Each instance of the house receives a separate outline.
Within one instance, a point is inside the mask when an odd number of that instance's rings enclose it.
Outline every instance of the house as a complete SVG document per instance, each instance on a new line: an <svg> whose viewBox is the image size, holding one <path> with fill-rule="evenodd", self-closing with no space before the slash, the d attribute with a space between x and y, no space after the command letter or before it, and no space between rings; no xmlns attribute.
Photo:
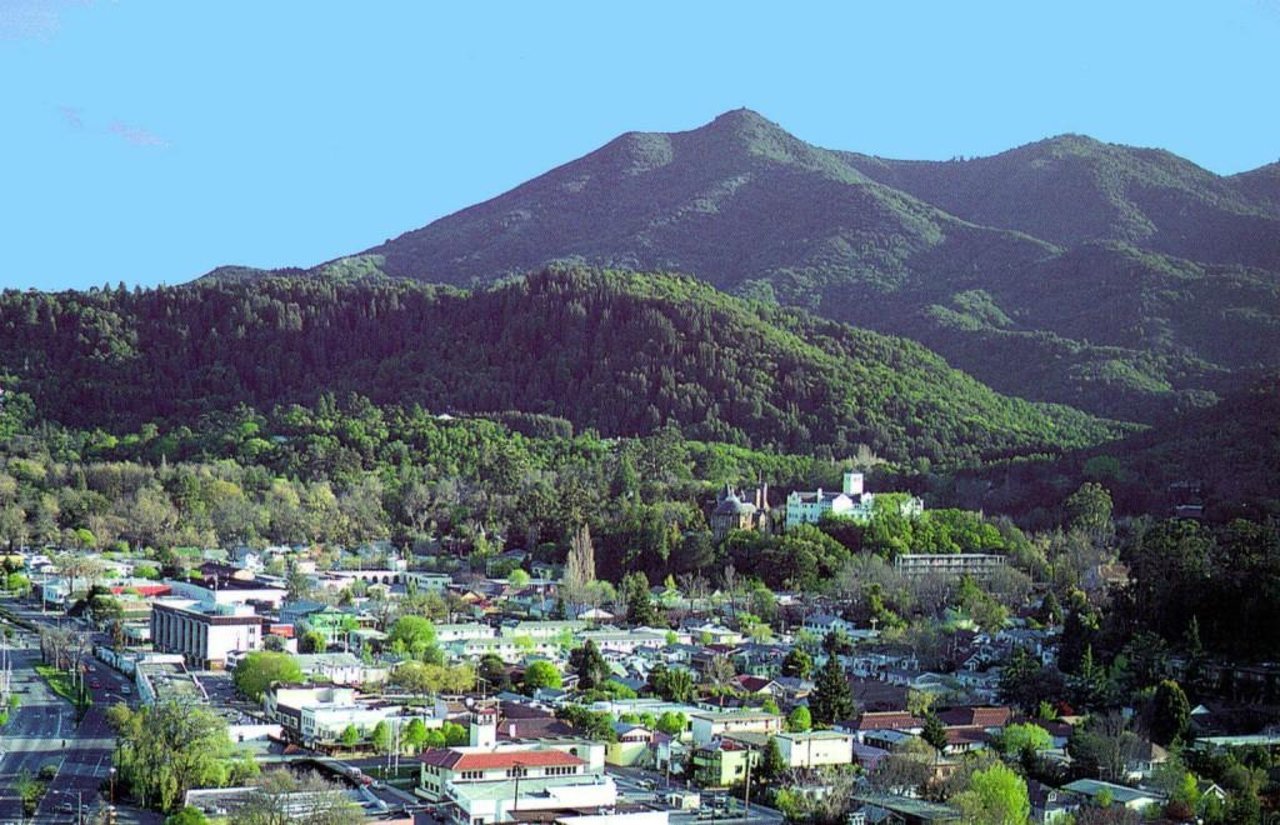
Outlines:
<svg viewBox="0 0 1280 825"><path fill-rule="evenodd" d="M1126 781L1137 783L1149 780L1159 766L1168 761L1168 753L1166 749L1149 741L1144 739L1132 755L1127 759L1125 769L1125 777Z"/></svg>
<svg viewBox="0 0 1280 825"><path fill-rule="evenodd" d="M727 712L704 712L694 713L691 717L693 740L696 745L703 745L727 734L750 732L769 734L781 733L783 725L783 717L778 714L748 711L729 711Z"/></svg>
<svg viewBox="0 0 1280 825"><path fill-rule="evenodd" d="M497 633L491 625L477 622L470 622L466 623L450 623L434 624L437 644L443 645L458 641L493 638Z"/></svg>
<svg viewBox="0 0 1280 825"><path fill-rule="evenodd" d="M760 750L728 737L718 738L695 747L692 755L693 777L695 783L704 788L725 788L745 780L749 770L756 768L760 760Z"/></svg>
<svg viewBox="0 0 1280 825"><path fill-rule="evenodd" d="M848 765L853 764L854 738L851 734L830 731L803 732L771 734L749 733L726 734L725 737L762 751L769 746L770 739L776 743L787 768L808 770L825 766Z"/></svg>
<svg viewBox="0 0 1280 825"><path fill-rule="evenodd" d="M406 585L416 587L419 592L444 592L452 583L452 578L449 574L432 572L407 571L401 575Z"/></svg>
<svg viewBox="0 0 1280 825"><path fill-rule="evenodd" d="M556 642L543 638L537 638L500 636L502 637L466 639L452 642L443 646L450 659L471 661L493 654L509 665L520 662L529 656L555 657L559 652L559 646Z"/></svg>
<svg viewBox="0 0 1280 825"><path fill-rule="evenodd" d="M617 722L612 725L618 741L607 744L605 761L611 765L626 767L634 766L649 760L651 746L654 742L656 732L641 725L621 722Z"/></svg>
<svg viewBox="0 0 1280 825"><path fill-rule="evenodd" d="M361 627L372 628L376 623L376 619L371 616L358 614L350 610L325 605L321 610L310 612L302 618L302 623L308 631L316 631L325 637L326 646L348 643L348 633Z"/></svg>
<svg viewBox="0 0 1280 825"><path fill-rule="evenodd" d="M846 722L837 722L833 728L840 732L852 734L858 743L865 743L867 735L887 731L917 735L923 731L923 720L905 711L892 711L888 712L864 712L854 720Z"/></svg>
<svg viewBox="0 0 1280 825"><path fill-rule="evenodd" d="M883 823L890 825L942 825L942 823L957 823L961 821L961 812L946 805L901 796L882 794L858 794L853 797L858 812L862 813L868 825Z"/></svg>
<svg viewBox="0 0 1280 825"><path fill-rule="evenodd" d="M834 632L849 635L853 634L856 630L854 623L832 614L819 612L805 618L802 628L824 638L829 634Z"/></svg>
<svg viewBox="0 0 1280 825"><path fill-rule="evenodd" d="M1006 556L995 554L971 553L957 553L951 554L941 553L939 554L901 554L894 558L894 568L906 576L938 575L953 578L967 576L977 579L986 579L1006 567Z"/></svg>
<svg viewBox="0 0 1280 825"><path fill-rule="evenodd" d="M761 697L770 697L779 696L783 691L775 680L763 677L747 675L738 675L729 683L746 694Z"/></svg>
<svg viewBox="0 0 1280 825"><path fill-rule="evenodd" d="M386 721L395 728L404 728L414 719L420 719L430 727L439 727L443 720L427 713L388 703L361 701L355 689L328 686L280 684L266 690L263 699L264 712L269 720L280 725L286 738L309 747L334 746L348 726L353 727L365 738L381 722Z"/></svg>
<svg viewBox="0 0 1280 825"><path fill-rule="evenodd" d="M1093 803L1109 800L1110 804L1118 804L1133 811L1141 811L1150 805L1162 805L1165 797L1158 792L1137 789L1104 781L1091 779L1080 779L1063 786L1061 790Z"/></svg>
<svg viewBox="0 0 1280 825"><path fill-rule="evenodd" d="M504 623L501 627L500 635L504 637L517 637L526 636L533 639L552 639L567 633L571 635L585 630L591 625L588 621L564 620L556 621L548 620L546 621L520 621L512 623Z"/></svg>
<svg viewBox="0 0 1280 825"><path fill-rule="evenodd" d="M1031 821L1037 825L1056 825L1065 821L1079 806L1078 798L1030 778L1027 782L1029 800L1031 807Z"/></svg>
<svg viewBox="0 0 1280 825"><path fill-rule="evenodd" d="M1001 706L957 706L936 713L945 726L955 728L978 728L993 733L1003 729L1009 722L1012 716L1012 709Z"/></svg>

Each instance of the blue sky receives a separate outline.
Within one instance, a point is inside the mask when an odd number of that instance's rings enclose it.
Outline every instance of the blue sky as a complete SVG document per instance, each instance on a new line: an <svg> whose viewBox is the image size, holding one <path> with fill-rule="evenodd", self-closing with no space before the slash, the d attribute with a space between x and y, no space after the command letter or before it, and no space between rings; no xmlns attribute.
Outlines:
<svg viewBox="0 0 1280 825"><path fill-rule="evenodd" d="M498 193L595 148L623 131L693 129L729 109L747 105L813 144L895 157L936 159L989 154L1055 134L1078 131L1108 141L1167 148L1217 173L1231 174L1280 159L1280 0L1200 2L817 3L681 2L395 3L0 0L0 150L3 154L0 287L61 289L113 283L180 284L226 262L267 267L311 265L370 246Z"/></svg>

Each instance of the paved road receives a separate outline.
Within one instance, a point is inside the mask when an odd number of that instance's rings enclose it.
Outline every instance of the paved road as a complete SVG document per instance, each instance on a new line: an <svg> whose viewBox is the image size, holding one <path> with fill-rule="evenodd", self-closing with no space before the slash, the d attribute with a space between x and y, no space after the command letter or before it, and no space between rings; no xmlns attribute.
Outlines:
<svg viewBox="0 0 1280 825"><path fill-rule="evenodd" d="M61 740L74 736L75 718L70 705L50 691L43 679L36 675L33 666L40 661L39 651L25 647L30 637L25 634L15 637L16 648L11 651L13 663L12 681L22 704L12 715L0 738L0 749L4 752L0 762L0 822L18 821L22 813L21 801L15 787L17 777L25 771L35 777L44 765L60 766L65 755Z"/></svg>
<svg viewBox="0 0 1280 825"><path fill-rule="evenodd" d="M92 690L95 702L78 725L72 705L51 692L42 678L35 673L33 666L41 661L37 636L20 630L14 638L13 675L14 685L26 691L18 694L23 701L0 736L0 815L0 823L21 822L22 804L13 787L16 777L25 770L34 775L46 764L58 768L34 819L25 821L40 823L74 823L76 811L82 807L86 813L105 803L115 737L104 715L111 703L122 700L121 688L129 680L101 663L93 663L95 672L88 674L89 680L100 684ZM52 617L42 617L38 611L14 611L36 621L53 621Z"/></svg>

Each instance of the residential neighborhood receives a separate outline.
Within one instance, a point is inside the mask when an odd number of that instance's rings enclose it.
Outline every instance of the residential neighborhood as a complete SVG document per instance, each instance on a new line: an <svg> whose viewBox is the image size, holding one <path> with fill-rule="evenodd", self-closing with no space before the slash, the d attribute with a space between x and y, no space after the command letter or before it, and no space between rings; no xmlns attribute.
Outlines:
<svg viewBox="0 0 1280 825"><path fill-rule="evenodd" d="M581 564L590 539L577 538L564 563L540 563L520 547L504 552L502 574L442 547L398 549L385 543L338 553L336 571L317 568L309 545L206 551L173 577L146 555L23 549L7 557L9 592L4 600L7 722L18 722L33 695L20 656L75 708L66 753L75 754L87 719L130 736L120 719L183 707L221 730L222 757L252 775L272 765L313 772L330 782L366 820L484 825L516 821L587 823L602 815L640 825L715 818L745 821L829 821L834 810L851 823L972 821L952 790L1001 771L1024 778L1030 818L1045 823L1087 820L1091 810L1118 806L1150 816L1224 809L1229 793L1209 780L1185 790L1186 766L1230 752L1236 742L1273 754L1280 738L1226 694L1189 709L1172 745L1118 712L1087 713L1041 698L1040 675L1057 672L1067 625L1049 592L1027 589L1002 605L991 585L1005 556L901 554L891 571L906 585L924 582L952 593L926 641L830 592L774 591L721 576L651 583L632 573L602 598ZM151 821L145 782L117 761L131 745L121 738L91 767L76 774L77 815L87 821ZM161 807L232 819L259 797L242 783L203 784L195 776ZM36 750L14 772L53 773L34 796L8 795L4 804L38 817L49 813L63 769ZM1278 668L1234 672L1235 696L1256 678L1270 701ZM1188 663L1172 656L1157 664L1162 685L1191 680ZM780 519L736 524L724 537L788 529ZM891 502L898 517L921 518L918 499ZM860 495L862 480L848 473L841 496ZM720 513L728 496L722 491L711 506ZM848 521L868 525L876 510ZM295 805L310 791L290 790Z"/></svg>

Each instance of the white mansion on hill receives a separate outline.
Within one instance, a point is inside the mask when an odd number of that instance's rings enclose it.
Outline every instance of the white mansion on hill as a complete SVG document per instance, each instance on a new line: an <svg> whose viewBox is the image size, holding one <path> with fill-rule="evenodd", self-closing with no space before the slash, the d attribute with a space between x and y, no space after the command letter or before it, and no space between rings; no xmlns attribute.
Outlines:
<svg viewBox="0 0 1280 825"><path fill-rule="evenodd" d="M792 491L786 501L785 527L789 529L800 524L815 524L826 514L847 517L862 521L869 521L873 516L875 494L864 491L864 479L861 473L846 471L843 476L842 488L839 492L819 490L810 492ZM924 509L923 501L917 497L908 497L900 504L902 516L913 517L920 515Z"/></svg>

